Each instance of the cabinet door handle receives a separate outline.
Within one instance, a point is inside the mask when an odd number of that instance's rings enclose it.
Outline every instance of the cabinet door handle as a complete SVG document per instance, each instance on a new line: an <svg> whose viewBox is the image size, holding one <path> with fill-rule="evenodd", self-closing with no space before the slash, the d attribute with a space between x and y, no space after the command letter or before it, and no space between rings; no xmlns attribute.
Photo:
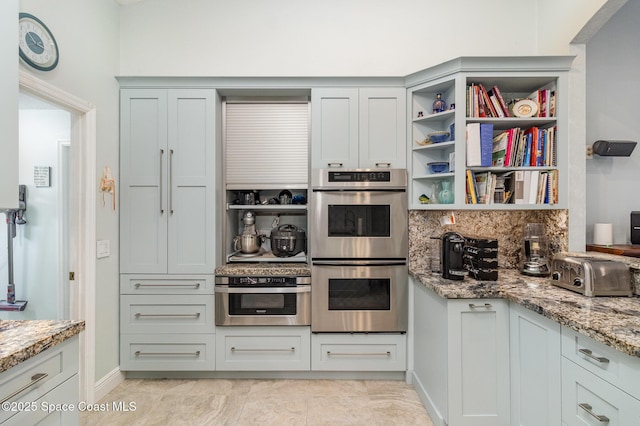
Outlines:
<svg viewBox="0 0 640 426"><path fill-rule="evenodd" d="M265 349L253 348L245 349L233 347L231 347L230 350L232 353L237 352L295 352L295 347L280 349L274 348L276 349Z"/></svg>
<svg viewBox="0 0 640 426"><path fill-rule="evenodd" d="M199 357L201 352L200 351L190 352L148 352L136 351L134 356L192 356Z"/></svg>
<svg viewBox="0 0 640 426"><path fill-rule="evenodd" d="M338 167L343 167L343 163L327 163L328 167L330 168L335 167L340 168Z"/></svg>
<svg viewBox="0 0 640 426"><path fill-rule="evenodd" d="M167 283L136 283L133 285L137 288L144 287L192 287L199 288L200 286L200 282L197 282L192 284L190 283L186 284L174 283L165 284Z"/></svg>
<svg viewBox="0 0 640 426"><path fill-rule="evenodd" d="M601 363L609 363L609 359L608 359L604 357L600 357L593 355L592 351L588 349L579 349L578 351L587 357Z"/></svg>
<svg viewBox="0 0 640 426"><path fill-rule="evenodd" d="M173 158L174 150L172 149L170 150L169 165L169 211L172 216L174 212L173 209L173 198L172 196L173 188L172 184L173 180Z"/></svg>
<svg viewBox="0 0 640 426"><path fill-rule="evenodd" d="M602 423L609 423L609 418L603 415L599 415L594 413L592 410L592 406L586 403L579 403L578 406L588 413L590 415Z"/></svg>
<svg viewBox="0 0 640 426"><path fill-rule="evenodd" d="M378 162L380 163L375 163L376 167L383 168L391 168L391 163L389 162Z"/></svg>
<svg viewBox="0 0 640 426"><path fill-rule="evenodd" d="M327 351L327 356L384 356L388 357L392 356L390 351L376 353L376 352L347 353L335 352Z"/></svg>
<svg viewBox="0 0 640 426"><path fill-rule="evenodd" d="M0 401L0 404L4 403L8 401L34 385L48 377L48 373L37 373L31 377L31 382L19 389L14 392Z"/></svg>
<svg viewBox="0 0 640 426"><path fill-rule="evenodd" d="M471 309L475 309L480 308L491 309L492 307L493 306L489 303L486 303L482 305L478 305L471 303L469 305L470 310Z"/></svg>
<svg viewBox="0 0 640 426"><path fill-rule="evenodd" d="M134 315L136 318L145 317L158 317L156 318L165 317L175 317L196 318L196 319L200 317L200 313L198 312L199 313L189 314L147 314L137 313Z"/></svg>
<svg viewBox="0 0 640 426"><path fill-rule="evenodd" d="M162 196L163 188L163 161L164 149L160 149L159 171L159 179L160 181L159 186L160 192L159 190L160 210L160 215L164 214L163 203L163 194Z"/></svg>

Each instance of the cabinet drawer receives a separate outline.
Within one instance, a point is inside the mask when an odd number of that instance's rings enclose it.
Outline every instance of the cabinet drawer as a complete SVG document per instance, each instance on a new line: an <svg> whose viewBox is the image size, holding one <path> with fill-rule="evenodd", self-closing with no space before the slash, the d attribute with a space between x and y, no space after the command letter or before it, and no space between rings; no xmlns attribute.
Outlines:
<svg viewBox="0 0 640 426"><path fill-rule="evenodd" d="M28 401L35 410L27 411L21 411L2 424L5 426L18 426L31 425L48 426L52 425L61 426L78 425L80 423L78 407L79 397L79 379L77 374L69 379L46 394L37 400L32 401ZM48 407L55 406L62 406L67 403L67 407L73 407L73 410L62 410Z"/></svg>
<svg viewBox="0 0 640 426"><path fill-rule="evenodd" d="M404 371L406 367L406 335L395 334L391 335L377 334L364 334L360 335L342 334L313 334L312 339L312 370L335 371Z"/></svg>
<svg viewBox="0 0 640 426"><path fill-rule="evenodd" d="M146 275L124 274L120 276L120 294L214 294L214 275Z"/></svg>
<svg viewBox="0 0 640 426"><path fill-rule="evenodd" d="M215 352L214 348L215 342L214 333L209 334L177 334L137 335L125 334L121 335L120 354L120 369L127 371L212 371L215 367Z"/></svg>
<svg viewBox="0 0 640 426"><path fill-rule="evenodd" d="M2 373L0 377L0 401L20 403L33 402L77 373L79 353L78 343L79 339L75 336L62 343L51 348ZM0 423L18 413L17 411L0 410Z"/></svg>
<svg viewBox="0 0 640 426"><path fill-rule="evenodd" d="M122 333L214 333L214 295L123 295L121 297L120 324Z"/></svg>
<svg viewBox="0 0 640 426"><path fill-rule="evenodd" d="M231 371L308 371L310 367L310 327L216 327L216 369Z"/></svg>
<svg viewBox="0 0 640 426"><path fill-rule="evenodd" d="M592 373L563 357L562 362L562 419L564 424L571 425L602 425L615 426L636 425L640 424L640 401L634 398Z"/></svg>
<svg viewBox="0 0 640 426"><path fill-rule="evenodd" d="M580 334L575 331L563 326L562 331L562 354L570 360L630 394L640 398L640 358L629 356L606 345Z"/></svg>

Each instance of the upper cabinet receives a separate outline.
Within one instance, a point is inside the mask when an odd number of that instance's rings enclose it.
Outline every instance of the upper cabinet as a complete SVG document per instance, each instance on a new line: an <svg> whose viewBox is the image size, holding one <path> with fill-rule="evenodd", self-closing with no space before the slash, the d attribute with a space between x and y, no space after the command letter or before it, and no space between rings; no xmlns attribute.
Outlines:
<svg viewBox="0 0 640 426"><path fill-rule="evenodd" d="M122 89L121 94L121 174L120 269L122 273L156 273L205 274L214 272L215 212L215 136L214 132L215 112L215 90L211 89Z"/></svg>
<svg viewBox="0 0 640 426"><path fill-rule="evenodd" d="M573 57L554 57L492 58L459 58L407 77L408 95L410 99L409 126L412 133L409 138L411 183L410 209L549 209L566 208L568 196L567 185L568 153L568 73ZM440 96L446 103L445 108L435 108L434 103Z"/></svg>
<svg viewBox="0 0 640 426"><path fill-rule="evenodd" d="M389 88L318 88L312 90L312 135L311 164L312 168L406 168L406 89L399 87Z"/></svg>

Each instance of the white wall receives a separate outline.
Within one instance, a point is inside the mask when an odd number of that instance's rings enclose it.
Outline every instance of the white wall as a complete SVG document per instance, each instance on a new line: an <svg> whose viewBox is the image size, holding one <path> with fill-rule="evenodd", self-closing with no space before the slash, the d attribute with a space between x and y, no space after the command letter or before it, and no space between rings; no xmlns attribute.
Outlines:
<svg viewBox="0 0 640 426"><path fill-rule="evenodd" d="M118 74L119 36L119 6L114 0L20 0L20 11L31 13L44 21L54 34L60 49L60 61L58 67L50 72L39 72L20 65L23 69L41 79L96 106L97 116L97 173L101 174L104 165L109 165L117 180L119 159L119 118L118 84L114 77ZM97 240L110 239L111 257L96 260L96 381L105 376L119 366L118 343L119 272L118 267L118 214L109 206L102 207L101 197L97 197ZM100 176L96 176L94 183L97 192ZM94 257L95 251L87 254Z"/></svg>
<svg viewBox="0 0 640 426"><path fill-rule="evenodd" d="M586 130L587 140L584 144L591 144L598 139L629 140L640 141L639 112L637 105L640 98L640 81L639 77L640 63L640 1L628 1L587 44L587 53ZM615 244L628 244L630 237L630 211L640 210L640 198L637 193L640 182L640 148L636 148L631 157L597 157L587 161L586 171L587 243L593 242L593 224L601 222L613 223Z"/></svg>
<svg viewBox="0 0 640 426"><path fill-rule="evenodd" d="M505 0L451 0L447 1L401 0L392 2L384 0L269 0L188 0L149 0L121 7L121 75L202 76L403 76L458 56L568 54L570 41L605 0L544 1L540 7L537 2Z"/></svg>
<svg viewBox="0 0 640 426"><path fill-rule="evenodd" d="M62 110L29 109L20 111L19 183L26 185L27 196L26 225L16 225L16 236L13 240L14 260L14 280L17 300L29 300L24 312L0 312L0 319L58 319L59 235L58 195L60 188L57 179L61 170L58 163L58 140L69 140L71 124L70 113ZM35 187L34 182L34 166L51 166L51 187ZM0 283L5 283L8 276L7 265L7 245L3 244L0 253ZM7 241L7 227L3 225L0 229L0 241ZM0 291L6 291L1 286Z"/></svg>

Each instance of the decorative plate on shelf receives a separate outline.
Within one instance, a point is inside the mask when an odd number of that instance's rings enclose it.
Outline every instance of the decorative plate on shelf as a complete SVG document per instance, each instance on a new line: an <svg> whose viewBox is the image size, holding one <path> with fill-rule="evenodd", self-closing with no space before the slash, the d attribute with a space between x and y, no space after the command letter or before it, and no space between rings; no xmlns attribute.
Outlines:
<svg viewBox="0 0 640 426"><path fill-rule="evenodd" d="M530 99L521 99L514 102L511 107L513 115L520 118L527 118L536 116L539 108L537 102Z"/></svg>

